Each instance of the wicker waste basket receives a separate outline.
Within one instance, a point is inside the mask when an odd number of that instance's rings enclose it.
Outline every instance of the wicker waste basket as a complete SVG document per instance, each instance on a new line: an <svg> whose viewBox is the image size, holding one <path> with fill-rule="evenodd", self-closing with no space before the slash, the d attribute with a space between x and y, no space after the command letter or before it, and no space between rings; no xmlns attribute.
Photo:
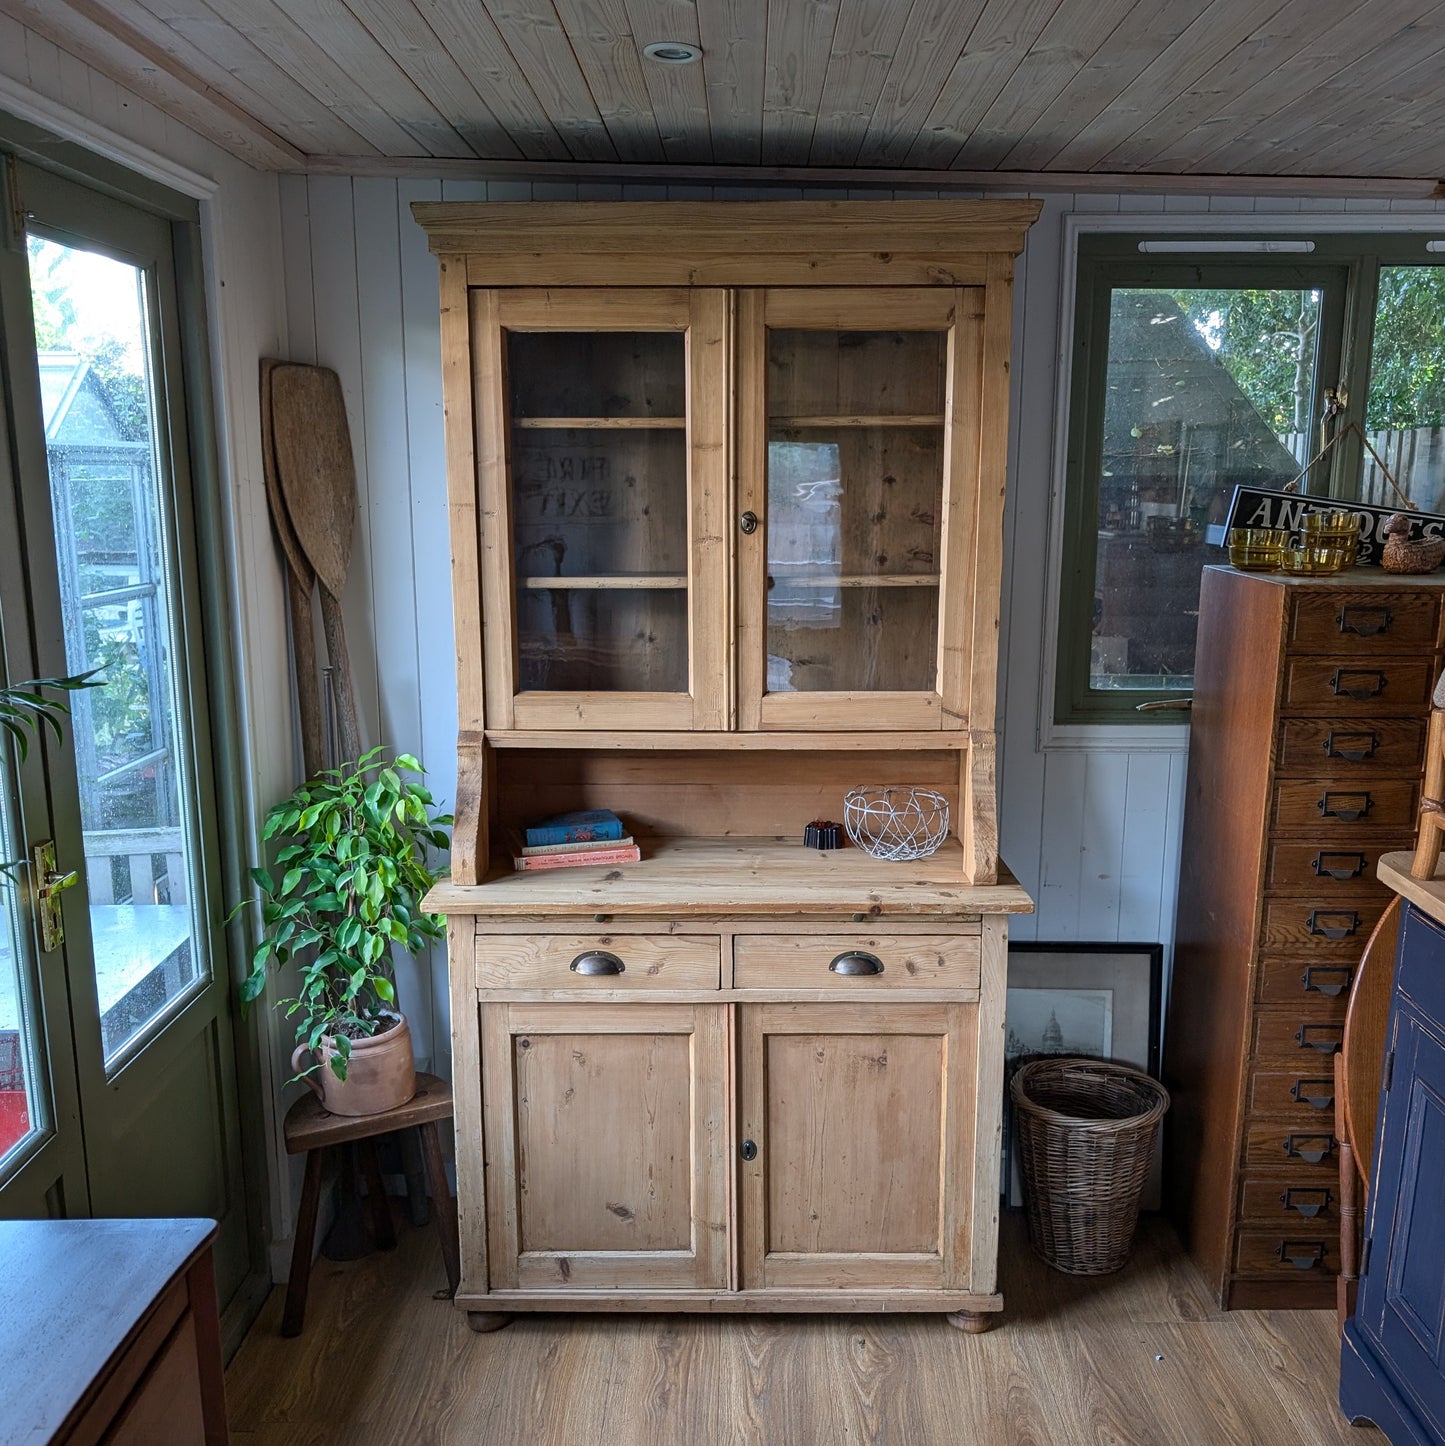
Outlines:
<svg viewBox="0 0 1445 1446"><path fill-rule="evenodd" d="M1011 1091L1031 1246L1046 1262L1063 1272L1087 1276L1120 1270L1129 1256L1137 1223L1140 1195L1153 1159L1157 1131L1170 1102L1166 1089L1146 1074L1125 1066L1086 1058L1052 1057L1027 1062L1012 1076Z"/></svg>

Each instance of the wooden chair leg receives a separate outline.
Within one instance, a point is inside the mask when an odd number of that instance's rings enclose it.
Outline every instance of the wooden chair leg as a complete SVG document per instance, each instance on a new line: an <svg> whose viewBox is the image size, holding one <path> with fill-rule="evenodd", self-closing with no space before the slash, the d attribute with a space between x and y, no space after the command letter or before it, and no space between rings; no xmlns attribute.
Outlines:
<svg viewBox="0 0 1445 1446"><path fill-rule="evenodd" d="M455 1204L448 1187L438 1133L434 1121L428 1121L418 1126L430 1194L432 1201L432 1211L439 1235L449 1285L454 1295L460 1281L458 1229Z"/></svg>
<svg viewBox="0 0 1445 1446"><path fill-rule="evenodd" d="M324 1148L309 1150L306 1160L304 1183L296 1226L281 1332L284 1337L297 1337L302 1331L308 1292L321 1186Z"/></svg>
<svg viewBox="0 0 1445 1446"><path fill-rule="evenodd" d="M376 1147L376 1139L372 1137L359 1141L365 1175L374 1244L378 1250L393 1250L397 1244L390 1207L386 1195Z"/></svg>

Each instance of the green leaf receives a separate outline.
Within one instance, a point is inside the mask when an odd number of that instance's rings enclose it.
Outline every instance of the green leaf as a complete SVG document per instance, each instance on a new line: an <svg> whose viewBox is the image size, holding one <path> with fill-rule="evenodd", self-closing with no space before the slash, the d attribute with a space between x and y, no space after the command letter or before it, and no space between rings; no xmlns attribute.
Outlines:
<svg viewBox="0 0 1445 1446"><path fill-rule="evenodd" d="M395 999L395 989L391 982L384 978L379 978L373 981L373 986L377 996L385 1002L392 1003Z"/></svg>
<svg viewBox="0 0 1445 1446"><path fill-rule="evenodd" d="M304 870L299 867L293 867L287 871L283 878L280 892L283 896L291 894L304 877Z"/></svg>

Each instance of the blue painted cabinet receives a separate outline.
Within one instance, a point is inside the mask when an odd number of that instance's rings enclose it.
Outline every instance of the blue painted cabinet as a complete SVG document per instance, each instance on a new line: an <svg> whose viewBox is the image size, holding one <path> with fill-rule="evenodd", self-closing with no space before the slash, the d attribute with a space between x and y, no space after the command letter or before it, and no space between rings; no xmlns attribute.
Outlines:
<svg viewBox="0 0 1445 1446"><path fill-rule="evenodd" d="M1445 1446L1445 927L1413 905L1406 909L1397 957L1384 1075L1375 1135L1375 1173L1368 1210L1365 1256L1355 1316L1346 1326L1342 1355L1340 1399L1343 1412L1353 1420L1374 1420L1396 1446L1411 1443Z"/></svg>

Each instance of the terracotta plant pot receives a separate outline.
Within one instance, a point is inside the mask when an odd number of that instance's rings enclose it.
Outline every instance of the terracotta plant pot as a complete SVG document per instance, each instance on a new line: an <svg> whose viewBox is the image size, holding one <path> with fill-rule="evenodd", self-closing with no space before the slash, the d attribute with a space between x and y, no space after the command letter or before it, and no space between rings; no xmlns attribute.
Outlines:
<svg viewBox="0 0 1445 1446"><path fill-rule="evenodd" d="M352 1041L345 1082L336 1077L330 1062L335 1052L332 1037L323 1035L320 1052L320 1067L305 1077L305 1082L318 1094L329 1113L347 1116L369 1115L392 1109L410 1100L417 1090L411 1035L405 1016L398 1016L395 1025L374 1036ZM312 1050L302 1045L292 1053L292 1069L298 1071L306 1067Z"/></svg>

